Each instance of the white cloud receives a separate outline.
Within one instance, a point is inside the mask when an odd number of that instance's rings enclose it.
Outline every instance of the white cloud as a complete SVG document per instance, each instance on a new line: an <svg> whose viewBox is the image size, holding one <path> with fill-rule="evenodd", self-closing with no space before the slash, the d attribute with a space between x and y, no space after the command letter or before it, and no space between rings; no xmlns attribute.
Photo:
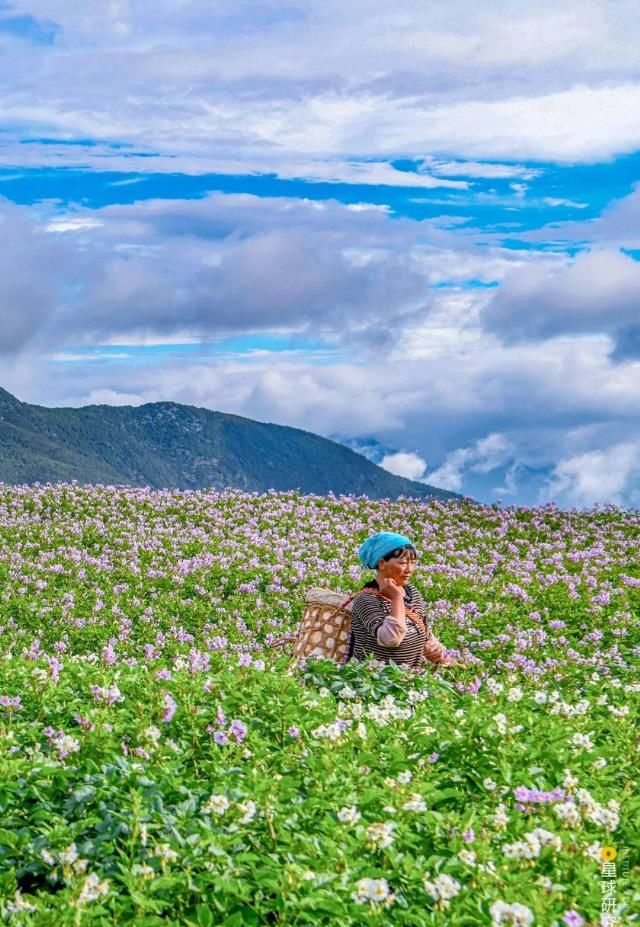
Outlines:
<svg viewBox="0 0 640 927"><path fill-rule="evenodd" d="M633 3L617 3L615 16L606 0L571 1L561 4L541 0L532 8L517 0L498 0L474 5L406 0L392 12L383 0L352 0L347 9L339 0L243 3L159 0L152 5L116 0L81 8L68 0L15 0L14 12L55 21L61 29L51 47L16 41L0 73L4 90L1 115L15 142L19 136L124 142L173 161L174 170L190 170L199 159L256 162L262 171L282 161L282 177L294 170L311 179L350 177L359 183L369 169L382 185L398 183L392 165L362 169L357 161L410 155L449 163L449 176L504 176L507 169L526 180L526 167L487 167L487 160L557 159L571 164L633 151L640 143L637 51L640 27ZM112 151L98 146L81 152L85 163L104 166L110 157L139 171L145 159L130 159L136 148ZM74 146L47 147L49 159L78 159ZM412 183L432 186L447 177L443 172ZM465 157L473 164L457 173L455 164Z"/></svg>
<svg viewBox="0 0 640 927"><path fill-rule="evenodd" d="M427 466L426 462L420 455L413 452L404 452L402 451L389 454L385 454L380 463L380 466L393 474L417 481L425 472Z"/></svg>
<svg viewBox="0 0 640 927"><path fill-rule="evenodd" d="M565 334L599 335L607 332L618 344L618 349L626 356L640 326L638 307L640 300L640 263L620 251L596 249L588 252L581 252L570 262L554 260L523 264L508 273L493 297L481 310L481 322L488 331L494 333L506 343L517 343L529 340L541 340Z"/></svg>
<svg viewBox="0 0 640 927"><path fill-rule="evenodd" d="M540 493L541 501L545 501L550 497L559 497L564 504L582 507L589 507L599 503L609 503L623 506L628 493L633 490L640 478L640 441L626 441L609 447L594 449L579 455L563 458L556 463L548 483Z"/></svg>
<svg viewBox="0 0 640 927"><path fill-rule="evenodd" d="M433 158L425 158L422 163L422 169L427 170L436 175L446 177L458 177L488 179L502 179L521 178L526 181L542 175L542 170L528 166L513 164L490 163L473 161L444 161Z"/></svg>
<svg viewBox="0 0 640 927"><path fill-rule="evenodd" d="M579 202L565 198L551 197L543 197L543 202L547 205L553 207L566 207L582 209L584 208L588 208L588 203Z"/></svg>
<svg viewBox="0 0 640 927"><path fill-rule="evenodd" d="M477 440L470 446L459 448L449 453L441 466L428 474L422 481L440 488L458 492L463 486L465 476L469 473L485 474L502 466L512 460L515 448L512 444L503 434L492 433Z"/></svg>

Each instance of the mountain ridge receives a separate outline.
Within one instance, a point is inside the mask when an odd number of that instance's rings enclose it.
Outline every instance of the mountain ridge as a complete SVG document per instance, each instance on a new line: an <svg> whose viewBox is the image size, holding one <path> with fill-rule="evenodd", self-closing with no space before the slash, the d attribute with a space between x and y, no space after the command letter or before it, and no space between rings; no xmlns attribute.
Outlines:
<svg viewBox="0 0 640 927"><path fill-rule="evenodd" d="M421 498L464 499L461 495L392 474L346 446L306 430L166 400L137 406L96 405L51 408L22 402L0 386L0 481L7 483L80 482L182 489L235 488L250 492L298 490L305 493L324 495L328 493L364 495L374 498L397 498L402 495Z"/></svg>

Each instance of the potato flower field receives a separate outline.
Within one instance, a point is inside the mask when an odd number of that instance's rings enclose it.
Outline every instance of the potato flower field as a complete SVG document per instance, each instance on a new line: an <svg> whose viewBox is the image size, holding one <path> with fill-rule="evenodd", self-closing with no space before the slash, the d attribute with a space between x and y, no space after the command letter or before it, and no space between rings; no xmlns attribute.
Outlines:
<svg viewBox="0 0 640 927"><path fill-rule="evenodd" d="M185 492L69 484L0 486L0 920L14 925L190 925L194 927L280 925L514 925L552 927L640 924L640 733L640 513L607 506L585 511L398 499L287 493ZM468 668L427 666L423 674L370 659L341 666L321 658L291 666L289 650L268 646L285 635L293 642L309 586L326 586L350 595L374 574L362 570L356 551L366 537L381 530L407 534L419 552L413 581L428 604L428 620L438 637Z"/></svg>

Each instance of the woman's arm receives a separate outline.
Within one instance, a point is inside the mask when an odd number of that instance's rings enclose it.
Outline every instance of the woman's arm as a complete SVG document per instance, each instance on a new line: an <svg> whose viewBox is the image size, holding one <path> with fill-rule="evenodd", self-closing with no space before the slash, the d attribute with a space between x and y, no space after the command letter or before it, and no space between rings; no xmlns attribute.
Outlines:
<svg viewBox="0 0 640 927"><path fill-rule="evenodd" d="M426 642L423 651L423 655L429 662L438 663L448 663L444 656L446 650L445 646L432 635Z"/></svg>
<svg viewBox="0 0 640 927"><path fill-rule="evenodd" d="M451 662L445 657L446 649L444 645L434 636L429 627L426 618L426 603L417 588L411 585L411 604L422 617L429 632L423 650L423 657L428 661L437 664L451 665Z"/></svg>
<svg viewBox="0 0 640 927"><path fill-rule="evenodd" d="M403 598L396 598L391 605L391 612L384 620L377 632L377 641L382 646L396 647L400 645L404 639L407 629L406 617Z"/></svg>
<svg viewBox="0 0 640 927"><path fill-rule="evenodd" d="M383 604L378 596L362 594L356 600L352 609L352 615L357 615L360 624L374 637L381 646L396 647L403 641L407 628L403 600L391 603L391 613L387 615Z"/></svg>

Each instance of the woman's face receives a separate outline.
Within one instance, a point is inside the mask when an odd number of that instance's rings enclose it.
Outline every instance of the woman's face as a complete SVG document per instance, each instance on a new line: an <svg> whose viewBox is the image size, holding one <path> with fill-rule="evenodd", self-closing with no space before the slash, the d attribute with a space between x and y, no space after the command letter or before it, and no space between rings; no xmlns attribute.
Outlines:
<svg viewBox="0 0 640 927"><path fill-rule="evenodd" d="M404 551L401 555L386 561L382 559L379 563L378 571L381 576L393 578L399 584L404 586L409 580L415 568L417 558L408 551Z"/></svg>

